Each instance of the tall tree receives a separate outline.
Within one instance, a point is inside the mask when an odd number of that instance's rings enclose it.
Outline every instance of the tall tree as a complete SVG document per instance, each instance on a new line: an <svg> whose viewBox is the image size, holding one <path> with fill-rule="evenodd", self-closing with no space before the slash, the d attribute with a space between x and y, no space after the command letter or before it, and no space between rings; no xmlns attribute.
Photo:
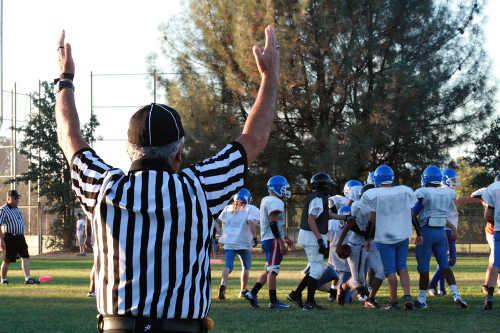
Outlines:
<svg viewBox="0 0 500 333"><path fill-rule="evenodd" d="M489 129L475 142L476 146L472 159L474 163L484 166L491 175L496 175L494 174L500 173L500 117L494 120L491 124Z"/></svg>
<svg viewBox="0 0 500 333"><path fill-rule="evenodd" d="M284 174L296 184L303 184L317 170L327 171L340 183L349 178L364 175L382 162L392 165L401 181L416 183L422 167L429 163L442 163L447 157L448 148L466 142L491 112L494 90L488 81L489 64L483 48L481 1L455 3L427 0L367 0L361 1L333 0L255 1L203 0L190 2L189 16L169 22L162 29L163 51L177 70L179 76L164 78L168 101L183 114L194 148L188 152L188 159L199 159L201 154L233 136L246 117L256 94L259 78L250 50L256 39L261 37L265 25L273 21L278 32L282 55L281 86L278 107L278 119L268 147L251 170L256 187L260 189L262 180L271 174Z"/></svg>
<svg viewBox="0 0 500 333"><path fill-rule="evenodd" d="M47 212L57 215L51 226L54 237L51 245L56 248L69 249L74 245L75 225L75 217L74 210L78 206L71 189L71 182L69 165L58 145L57 138L54 107L55 103L55 96L53 92L53 85L43 81L41 94L34 93L33 102L38 111L31 114L27 124L19 129L23 134L23 139L21 143L21 152L29 161L28 171L23 174L22 180L26 182L30 179L35 184L39 179L40 189L40 196L45 198L47 202ZM90 119L82 129L82 134L88 142L93 142L95 130L99 123L93 114Z"/></svg>

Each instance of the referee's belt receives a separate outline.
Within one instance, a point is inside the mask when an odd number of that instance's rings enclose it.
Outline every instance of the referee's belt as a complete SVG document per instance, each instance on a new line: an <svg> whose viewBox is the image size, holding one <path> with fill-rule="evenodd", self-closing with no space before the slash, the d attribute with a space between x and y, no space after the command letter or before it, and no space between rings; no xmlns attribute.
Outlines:
<svg viewBox="0 0 500 333"><path fill-rule="evenodd" d="M123 331L152 333L161 332L169 332L190 333L207 332L205 321L201 319L159 319L155 320L150 318L140 317L112 316L107 316L97 315L99 332L112 333L116 331L123 332Z"/></svg>

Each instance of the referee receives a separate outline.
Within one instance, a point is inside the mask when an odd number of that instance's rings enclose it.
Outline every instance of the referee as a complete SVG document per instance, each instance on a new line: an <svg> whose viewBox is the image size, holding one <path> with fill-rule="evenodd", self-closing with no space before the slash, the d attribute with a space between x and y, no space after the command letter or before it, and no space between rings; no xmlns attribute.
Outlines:
<svg viewBox="0 0 500 333"><path fill-rule="evenodd" d="M10 263L15 263L18 257L20 257L22 262L22 268L25 278L25 284L37 284L40 282L30 276L29 259L28 247L24 235L24 221L20 211L18 208L19 194L16 190L11 190L7 192L7 203L0 207L0 249L2 250L4 257L1 267L1 275L0 280L1 284L8 284L7 274Z"/></svg>
<svg viewBox="0 0 500 333"><path fill-rule="evenodd" d="M181 169L182 153L184 146L184 131L180 116L173 108L160 104L150 104L138 110L130 119L128 133L128 152L132 162L128 174L107 164L94 152L82 138L74 98L73 84L74 68L70 45L64 43L64 31L59 41L58 49L60 76L56 86L56 119L59 145L70 163L73 189L91 223L95 238L94 254L97 309L99 313L98 327L101 332L204 332L211 325L207 317L211 303L209 251L214 219L228 203L230 199L244 184L248 166L266 146L275 114L275 107L279 82L279 47L276 42L273 28L269 26L265 29L266 43L264 48L254 47L253 52L262 79L254 106L249 114L240 137L206 160Z"/></svg>

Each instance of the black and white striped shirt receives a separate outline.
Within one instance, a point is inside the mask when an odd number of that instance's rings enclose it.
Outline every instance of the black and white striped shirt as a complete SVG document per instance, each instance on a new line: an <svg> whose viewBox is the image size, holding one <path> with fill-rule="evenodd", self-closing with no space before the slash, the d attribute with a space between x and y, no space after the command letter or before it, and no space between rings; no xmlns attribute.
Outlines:
<svg viewBox="0 0 500 333"><path fill-rule="evenodd" d="M213 157L173 174L165 164L155 160L142 160L134 162L128 174L124 174L120 169L112 168L100 159L93 150L87 148L76 153L73 159L71 174L73 188L85 211L92 221L92 227L95 238L94 254L97 303L98 312L104 315L123 315L159 318L198 319L207 317L211 301L209 250L210 237L214 228L213 219L227 204L231 197L243 186L247 168L246 155L242 146L236 142L228 145Z"/></svg>
<svg viewBox="0 0 500 333"><path fill-rule="evenodd" d="M24 235L24 220L20 211L18 207L13 207L7 204L0 207L0 225L5 233L9 233L15 235Z"/></svg>

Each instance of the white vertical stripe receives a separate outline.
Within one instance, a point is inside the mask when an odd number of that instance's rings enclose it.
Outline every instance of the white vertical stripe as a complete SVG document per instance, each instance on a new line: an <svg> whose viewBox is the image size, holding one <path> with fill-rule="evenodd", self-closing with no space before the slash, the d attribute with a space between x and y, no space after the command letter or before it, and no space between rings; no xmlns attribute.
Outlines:
<svg viewBox="0 0 500 333"><path fill-rule="evenodd" d="M160 104L158 104L158 106L169 113L173 120L176 127L177 133L177 140L181 139L180 138L180 132L179 127L178 125L175 117L169 109L164 107Z"/></svg>
<svg viewBox="0 0 500 333"><path fill-rule="evenodd" d="M105 290L107 302L106 303L107 309L107 313L112 314L113 312L113 295L112 291L115 273L113 260L114 250L113 245L114 241L113 236L114 216L115 214L113 206L106 203L106 234L107 235L106 244L108 252L107 259L107 267L103 268L107 271L108 283ZM112 200L116 193L112 190L106 199Z"/></svg>
<svg viewBox="0 0 500 333"><path fill-rule="evenodd" d="M184 179L184 182L188 190L192 207L191 211L192 221L191 229L189 230L191 238L190 245L189 260L190 264L188 273L186 277L183 295L183 302L182 307L181 318L187 318L190 302L190 291L192 284L193 276L192 278L193 271L193 267L197 257L196 250L196 246L198 234L197 228L198 226L198 219L196 211L196 198L190 185L188 181Z"/></svg>
<svg viewBox="0 0 500 333"><path fill-rule="evenodd" d="M147 293L145 301L144 314L148 316L151 312L151 305L153 297L153 293L155 292L154 278L155 266L155 255L156 237L157 227L158 223L162 223L162 221L158 222L156 218L156 196L155 196L157 176L157 171L150 171L148 181L148 199L147 210L149 218L149 230L147 252L147 258L143 258L143 260L147 260ZM160 269L160 267L156 267L156 269Z"/></svg>
<svg viewBox="0 0 500 333"><path fill-rule="evenodd" d="M103 308L104 302L104 294L105 290L104 277L104 257L103 250L104 246L103 237L103 232L101 222L101 218L100 211L99 209L95 211L95 215L94 219L95 221L94 225L96 226L95 239L96 245L99 250L99 258L95 262L99 261L99 270L96 265L96 296L98 309L100 313L106 313L106 309Z"/></svg>
<svg viewBox="0 0 500 333"><path fill-rule="evenodd" d="M138 314L138 306L140 294L140 285L139 281L140 273L140 264L141 260L140 256L141 252L141 244L142 230L143 218L140 211L141 205L142 172L136 173L134 189L134 197L133 210L136 214L135 223L133 242L134 248L132 262L133 267L132 292L132 297L131 314L137 316Z"/></svg>
<svg viewBox="0 0 500 333"><path fill-rule="evenodd" d="M183 267L184 254L183 251L184 241L185 223L177 223L178 231L176 240L176 247L177 251L176 256L176 276L180 277L184 274ZM183 196L181 183L177 174L173 177L175 186L176 193L175 194L177 199L178 221L186 221L185 206ZM172 295L171 302L168 311L168 315L171 319L175 313L176 302L179 289L182 279L176 279Z"/></svg>
<svg viewBox="0 0 500 333"><path fill-rule="evenodd" d="M165 195L162 199L163 199L163 213L165 221L165 227L161 245L163 250L161 260L162 264L161 283L161 288L159 296L159 300L157 309L157 313L162 316L166 299L167 290L169 286L169 262L170 256L168 251L168 247L170 240L172 221L170 205L170 201L169 197ZM168 183L171 176L165 172L164 174L162 187L161 188L162 193L168 193Z"/></svg>
<svg viewBox="0 0 500 333"><path fill-rule="evenodd" d="M118 299L118 314L125 315L125 295L126 273L126 254L127 248L130 244L127 244L127 235L128 223L129 215L127 209L121 209L120 233L119 236L119 270ZM127 201L127 197L128 191L130 187L130 183L129 181L124 184L122 197L120 201L120 207L126 207Z"/></svg>

